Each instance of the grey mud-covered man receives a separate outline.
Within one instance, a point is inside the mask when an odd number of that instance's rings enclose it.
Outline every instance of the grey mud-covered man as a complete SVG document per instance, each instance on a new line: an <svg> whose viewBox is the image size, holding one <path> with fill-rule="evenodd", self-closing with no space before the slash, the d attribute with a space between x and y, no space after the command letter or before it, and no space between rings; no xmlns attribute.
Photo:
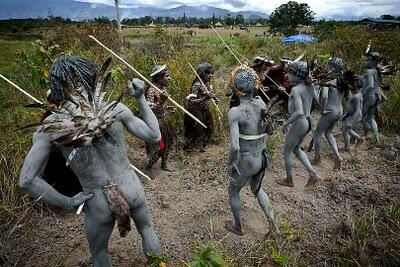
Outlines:
<svg viewBox="0 0 400 267"><path fill-rule="evenodd" d="M362 120L364 128L364 134L366 137L370 130L372 131L375 143L379 141L378 127L375 116L378 112L378 106L382 99L380 88L381 79L378 72L377 67L382 58L380 54L376 52L367 51L366 58L364 66L366 68L365 81L362 92L363 96L363 116Z"/></svg>
<svg viewBox="0 0 400 267"><path fill-rule="evenodd" d="M253 97L256 90L257 76L253 70L249 69L239 69L236 73L234 79L234 84L240 97L240 106L231 108L228 114L228 119L230 130L230 149L228 167L230 179L228 191L229 195L229 201L235 222L227 221L225 225L226 229L238 235L244 235L241 219L241 211L240 190L249 182L252 191L257 200L268 219L270 232L275 233L279 232L275 220L274 213L267 194L262 188L262 182L268 163L268 157L265 145L265 140L266 132L272 134L272 128L267 119L267 112L265 103L258 97Z"/></svg>
<svg viewBox="0 0 400 267"><path fill-rule="evenodd" d="M33 136L33 145L24 162L20 176L20 185L23 190L33 197L51 205L70 210L75 209L86 201L84 225L94 266L111 266L108 250L108 242L116 220L122 237L130 230L130 217L134 220L136 227L142 238L143 251L146 255L150 252L160 253L160 243L151 223L148 206L143 189L138 178L131 168L127 153L125 138L125 129L133 135L148 142L158 142L161 137L157 119L147 103L143 94L144 90L144 82L135 78L128 86L128 93L137 101L143 119L136 118L128 107L120 103L112 104L106 102L100 113L109 115L90 120L88 126L94 131L81 132L76 135L81 137L71 139L75 143L81 139L85 140L94 133L94 139L82 146L77 148L77 152L70 163L70 167L79 179L84 191L71 198L63 195L58 192L41 177L49 156L50 150L53 145L58 145L66 160L76 147L70 143L59 145L66 141L65 132L55 132L49 133L48 125L63 125L72 131L79 120L85 121L84 117L75 117L75 123L72 122L70 115L77 111L54 114L47 118L42 126ZM90 96L86 99L99 102L103 107L102 101L98 100L99 95L93 93L94 87L93 82L99 73L96 65L83 58L70 56L58 59L53 65L50 71L50 87L53 95L65 109L65 102L76 100L79 95ZM85 109L89 115L87 103L81 103L79 109ZM108 127L104 127L103 121L109 121Z"/></svg>
<svg viewBox="0 0 400 267"><path fill-rule="evenodd" d="M347 71L345 74L345 80L348 81L350 92L348 99L347 106L347 110L343 117L342 132L343 139L344 143L344 151L349 152L350 150L351 138L355 139L356 143L356 147L362 144L365 140L365 138L360 136L356 131L357 129L357 125L361 122L362 118L362 110L363 100L361 90L362 86L362 82L360 78L355 75L352 71Z"/></svg>
<svg viewBox="0 0 400 267"><path fill-rule="evenodd" d="M294 153L304 166L309 174L309 179L306 186L311 186L316 184L317 180L316 173L311 164L305 152L301 148L304 139L312 127L310 112L312 103L316 97L313 85L312 85L307 82L308 72L307 62L299 61L288 64L288 78L293 87L289 97L288 110L289 108L289 118L282 126L282 132L287 133L284 148L284 156L286 172L286 178L278 179L277 183L281 185L293 187L293 161L290 154Z"/></svg>
<svg viewBox="0 0 400 267"><path fill-rule="evenodd" d="M347 84L344 83L342 77L342 72L345 64L341 58L333 58L328 61L328 69L337 77L327 83L327 85L322 87L320 106L321 104L321 115L319 119L313 136L315 152L314 159L312 163L316 165L321 162L321 147L322 135L324 134L334 155L335 159L334 169L342 169L342 159L339 154L337 143L333 134L334 128L339 120L342 118L343 114L342 100L344 95L347 91Z"/></svg>

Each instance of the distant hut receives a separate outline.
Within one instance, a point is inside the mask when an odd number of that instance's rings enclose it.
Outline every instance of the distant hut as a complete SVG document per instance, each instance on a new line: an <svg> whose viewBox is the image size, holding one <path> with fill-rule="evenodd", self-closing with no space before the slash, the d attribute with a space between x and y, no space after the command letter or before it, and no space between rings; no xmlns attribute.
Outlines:
<svg viewBox="0 0 400 267"><path fill-rule="evenodd" d="M258 23L254 26L258 27L262 27L263 25L260 23Z"/></svg>
<svg viewBox="0 0 400 267"><path fill-rule="evenodd" d="M218 21L219 22L216 22L214 26L217 27L223 27L223 24L222 23Z"/></svg>
<svg viewBox="0 0 400 267"><path fill-rule="evenodd" d="M367 25L372 28L385 28L400 27L400 22L399 20L395 20L379 19L366 18L360 21L360 22L365 25Z"/></svg>
<svg viewBox="0 0 400 267"><path fill-rule="evenodd" d="M156 27L156 24L155 26L154 21L151 22L151 23L146 26L151 27Z"/></svg>

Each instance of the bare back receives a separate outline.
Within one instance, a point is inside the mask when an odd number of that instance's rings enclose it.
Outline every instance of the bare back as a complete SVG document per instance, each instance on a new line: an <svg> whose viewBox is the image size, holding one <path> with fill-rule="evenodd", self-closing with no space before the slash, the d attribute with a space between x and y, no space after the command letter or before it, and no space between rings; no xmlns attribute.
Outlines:
<svg viewBox="0 0 400 267"><path fill-rule="evenodd" d="M263 121L262 114L266 111L266 106L264 102L259 98L255 98L250 101L242 101L240 106L232 108L229 112L233 118L237 121L239 129L239 134L242 135L254 136L264 134L266 131L266 127ZM246 140L238 136L239 140L240 152L255 151L265 148L265 138L261 138L257 140Z"/></svg>
<svg viewBox="0 0 400 267"><path fill-rule="evenodd" d="M312 85L299 84L292 88L292 91L289 98L289 115L292 116L295 112L302 111L302 119L310 117L311 107L313 100L315 96L314 93L314 89Z"/></svg>

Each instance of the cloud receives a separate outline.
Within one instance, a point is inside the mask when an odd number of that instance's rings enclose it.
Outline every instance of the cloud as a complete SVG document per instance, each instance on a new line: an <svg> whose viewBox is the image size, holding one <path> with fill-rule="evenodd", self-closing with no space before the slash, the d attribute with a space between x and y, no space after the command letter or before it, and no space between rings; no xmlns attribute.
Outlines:
<svg viewBox="0 0 400 267"><path fill-rule="evenodd" d="M339 15L342 16L363 16L378 17L383 14L387 14L400 15L400 0L312 0L299 0L297 2L306 3L310 6L311 10L315 12L317 17L325 17L327 18ZM181 5L210 5L216 7L228 9L232 11L259 11L267 13L270 13L282 4L288 2L287 0L233 0L139 0L121 0L121 6L128 7L136 7L143 6L148 7L169 8ZM77 1L106 4L110 5L114 5L114 0L75 0Z"/></svg>
<svg viewBox="0 0 400 267"><path fill-rule="evenodd" d="M235 8L242 8L246 6L246 3L249 1L233 0L226 0L224 1L227 5L228 4Z"/></svg>

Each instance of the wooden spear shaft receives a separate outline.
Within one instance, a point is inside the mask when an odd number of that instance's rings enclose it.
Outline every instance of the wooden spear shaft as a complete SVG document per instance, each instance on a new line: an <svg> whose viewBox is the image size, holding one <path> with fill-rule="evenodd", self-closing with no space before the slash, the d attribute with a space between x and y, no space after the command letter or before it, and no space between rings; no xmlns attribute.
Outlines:
<svg viewBox="0 0 400 267"><path fill-rule="evenodd" d="M233 51L242 57L247 61L250 62L249 59L248 59L243 55L238 52L238 51L233 48L232 49ZM266 78L267 78L272 82L279 88L281 87L271 78L267 75L266 74ZM288 96L290 95L284 90L280 90L282 91Z"/></svg>
<svg viewBox="0 0 400 267"><path fill-rule="evenodd" d="M241 66L242 64L242 63L237 57L231 49L223 39L213 26L211 24L211 27L213 30L215 32L222 42L231 53L238 62Z"/></svg>
<svg viewBox="0 0 400 267"><path fill-rule="evenodd" d="M213 30L218 36L222 42L225 46L230 52L238 62L241 66L242 65L244 64L240 61L232 50L228 45L223 39L213 26L210 27L213 29ZM266 94L261 88L258 88L259 92L260 90L269 102L270 100L270 99Z"/></svg>
<svg viewBox="0 0 400 267"><path fill-rule="evenodd" d="M27 96L34 101L39 104L41 104L43 103L31 95L14 83L8 79L4 76L0 74L0 77L10 84L18 90Z"/></svg>
<svg viewBox="0 0 400 267"><path fill-rule="evenodd" d="M0 77L17 89L24 94L34 101L39 104L43 104L43 103L31 95L14 83L8 79L4 76L0 74ZM131 167L137 172L144 177L150 180L151 180L150 178L137 168L131 164ZM84 203L80 205L76 213L77 214L79 215L83 209ZM76 149L75 147L74 151Z"/></svg>
<svg viewBox="0 0 400 267"><path fill-rule="evenodd" d="M113 55L118 59L121 61L143 80L153 87L159 92L163 94L165 93L161 90L151 82L139 72L131 65L126 61L109 48L103 44L93 36L89 34L89 37ZM179 104L168 95L167 94L167 99L189 116L205 128L207 128L207 126L203 123L196 117Z"/></svg>
<svg viewBox="0 0 400 267"><path fill-rule="evenodd" d="M193 71L200 82L205 89L208 95L210 93L207 88L207 87L192 65L188 62L187 62L190 67ZM218 106L213 98L211 98L212 102L214 105L218 113L222 116L223 116L223 115Z"/></svg>

